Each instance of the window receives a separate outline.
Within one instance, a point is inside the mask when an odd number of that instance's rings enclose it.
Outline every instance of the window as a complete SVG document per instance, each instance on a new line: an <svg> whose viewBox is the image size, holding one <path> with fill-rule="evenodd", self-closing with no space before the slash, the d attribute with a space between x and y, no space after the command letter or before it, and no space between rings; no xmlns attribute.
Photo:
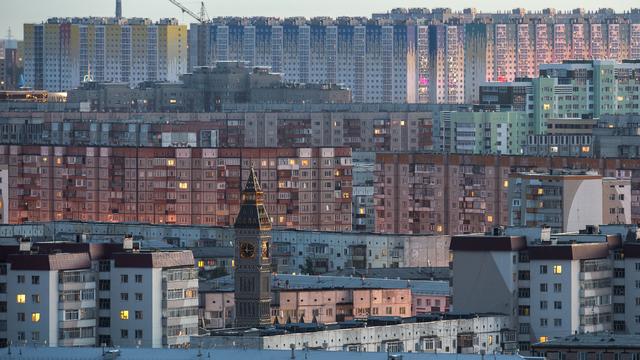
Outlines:
<svg viewBox="0 0 640 360"><path fill-rule="evenodd" d="M547 283L541 283L540 286L540 292L547 292L548 290L548 288Z"/></svg>
<svg viewBox="0 0 640 360"><path fill-rule="evenodd" d="M35 312L31 314L33 315L32 316L31 321L35 323L39 322L40 320L40 313L36 312Z"/></svg>
<svg viewBox="0 0 640 360"><path fill-rule="evenodd" d="M105 310L110 309L110 299L106 299L103 298L99 299L99 309L101 309Z"/></svg>
<svg viewBox="0 0 640 360"><path fill-rule="evenodd" d="M124 274L120 276L121 280L121 283L128 283L128 275Z"/></svg>
<svg viewBox="0 0 640 360"><path fill-rule="evenodd" d="M139 329L136 329L135 332L135 338L138 339L142 339L143 337L143 330Z"/></svg>
<svg viewBox="0 0 640 360"><path fill-rule="evenodd" d="M40 303L40 295L36 294L33 294L32 297L32 302L35 303Z"/></svg>
<svg viewBox="0 0 640 360"><path fill-rule="evenodd" d="M36 285L40 283L40 276L32 276L32 284Z"/></svg>
<svg viewBox="0 0 640 360"><path fill-rule="evenodd" d="M546 327L548 324L548 320L545 318L541 318L540 321L540 326L542 327Z"/></svg>
<svg viewBox="0 0 640 360"><path fill-rule="evenodd" d="M110 280L99 280L99 290L102 291L109 291L110 289Z"/></svg>
<svg viewBox="0 0 640 360"><path fill-rule="evenodd" d="M540 265L540 274L547 274L547 266L545 265Z"/></svg>
<svg viewBox="0 0 640 360"><path fill-rule="evenodd" d="M98 321L98 326L101 327L110 327L110 317L100 317Z"/></svg>
<svg viewBox="0 0 640 360"><path fill-rule="evenodd" d="M402 315L406 314L406 310L405 307L400 307L399 311L401 315Z"/></svg>
<svg viewBox="0 0 640 360"><path fill-rule="evenodd" d="M121 293L120 296L122 301L128 301L128 293Z"/></svg>
<svg viewBox="0 0 640 360"><path fill-rule="evenodd" d="M143 294L141 293L135 293L135 297L136 301L142 301L143 299Z"/></svg>
<svg viewBox="0 0 640 360"><path fill-rule="evenodd" d="M562 291L562 284L560 283L554 283L554 292L556 292L557 293Z"/></svg>
<svg viewBox="0 0 640 360"><path fill-rule="evenodd" d="M18 275L17 278L17 283L24 283L25 281L25 276L23 275Z"/></svg>
<svg viewBox="0 0 640 360"><path fill-rule="evenodd" d="M562 273L562 266L560 265L554 265L553 268L553 273L557 275L563 274Z"/></svg>
<svg viewBox="0 0 640 360"><path fill-rule="evenodd" d="M128 338L128 330L126 329L121 329L121 338L125 339Z"/></svg>
<svg viewBox="0 0 640 360"><path fill-rule="evenodd" d="M546 336L542 336L539 338L539 342L543 343L548 341L548 337Z"/></svg>
<svg viewBox="0 0 640 360"><path fill-rule="evenodd" d="M562 309L562 302L560 301L554 301L554 309Z"/></svg>
<svg viewBox="0 0 640 360"><path fill-rule="evenodd" d="M72 320L79 320L79 311L77 310L66 310L64 314L64 319L65 321Z"/></svg>
<svg viewBox="0 0 640 360"><path fill-rule="evenodd" d="M186 182L179 182L179 189L185 190L188 189L188 183Z"/></svg>
<svg viewBox="0 0 640 360"><path fill-rule="evenodd" d="M184 292L184 298L193 298L197 297L197 289L186 289Z"/></svg>
<svg viewBox="0 0 640 360"><path fill-rule="evenodd" d="M139 274L135 275L135 282L138 283L142 283L143 281L143 276Z"/></svg>
<svg viewBox="0 0 640 360"><path fill-rule="evenodd" d="M25 320L25 313L20 312L18 313L17 314L17 321L20 322L24 322Z"/></svg>
<svg viewBox="0 0 640 360"><path fill-rule="evenodd" d="M102 272L109 272L110 270L110 261L108 260L102 260L104 261L100 261L99 266L99 271Z"/></svg>
<svg viewBox="0 0 640 360"><path fill-rule="evenodd" d="M546 310L548 307L548 302L545 300L541 301L540 302L540 309L542 310Z"/></svg>
<svg viewBox="0 0 640 360"><path fill-rule="evenodd" d="M128 310L121 310L120 313L120 319L123 320L128 320L129 318L129 314Z"/></svg>
<svg viewBox="0 0 640 360"><path fill-rule="evenodd" d="M39 341L40 339L40 332L38 331L33 331L32 334L32 341Z"/></svg>
<svg viewBox="0 0 640 360"><path fill-rule="evenodd" d="M24 304L26 301L26 295L24 294L17 294L16 297L16 302L19 304Z"/></svg>
<svg viewBox="0 0 640 360"><path fill-rule="evenodd" d="M135 318L136 320L140 320L143 319L143 312L141 311L135 311Z"/></svg>
<svg viewBox="0 0 640 360"><path fill-rule="evenodd" d="M386 313L387 315L391 315L392 313L392 307L386 307Z"/></svg>

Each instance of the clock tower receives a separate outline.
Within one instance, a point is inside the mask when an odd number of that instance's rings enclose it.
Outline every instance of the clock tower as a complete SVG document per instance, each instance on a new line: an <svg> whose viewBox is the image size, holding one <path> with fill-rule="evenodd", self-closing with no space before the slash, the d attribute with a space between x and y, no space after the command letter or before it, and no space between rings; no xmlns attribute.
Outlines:
<svg viewBox="0 0 640 360"><path fill-rule="evenodd" d="M236 327L262 327L270 325L271 285L270 233L271 229L271 222L264 205L263 198L263 193L253 167L252 166L244 189L241 196L241 206L234 225L235 231L235 293Z"/></svg>

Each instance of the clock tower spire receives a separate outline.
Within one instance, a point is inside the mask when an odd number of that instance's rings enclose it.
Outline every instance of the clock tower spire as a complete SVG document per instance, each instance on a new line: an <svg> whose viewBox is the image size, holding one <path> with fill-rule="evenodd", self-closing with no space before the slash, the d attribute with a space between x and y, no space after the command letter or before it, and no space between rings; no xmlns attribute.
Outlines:
<svg viewBox="0 0 640 360"><path fill-rule="evenodd" d="M235 231L235 293L236 327L263 327L271 324L270 310L271 300L271 279L270 240L271 222L264 205L263 193L254 170L252 166L244 189L242 192L240 209L234 225Z"/></svg>

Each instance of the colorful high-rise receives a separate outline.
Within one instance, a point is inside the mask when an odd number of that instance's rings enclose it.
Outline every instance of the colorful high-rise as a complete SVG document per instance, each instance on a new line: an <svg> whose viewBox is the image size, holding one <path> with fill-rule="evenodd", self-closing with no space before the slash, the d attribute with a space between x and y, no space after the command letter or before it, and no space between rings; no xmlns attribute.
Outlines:
<svg viewBox="0 0 640 360"><path fill-rule="evenodd" d="M66 90L78 87L83 80L87 80L129 83L132 87L144 81L177 81L180 74L186 73L187 67L187 28L183 25L179 25L175 19L164 19L154 23L147 19L85 18L53 18L42 24L24 24L25 77L26 85L33 88L54 91Z"/></svg>

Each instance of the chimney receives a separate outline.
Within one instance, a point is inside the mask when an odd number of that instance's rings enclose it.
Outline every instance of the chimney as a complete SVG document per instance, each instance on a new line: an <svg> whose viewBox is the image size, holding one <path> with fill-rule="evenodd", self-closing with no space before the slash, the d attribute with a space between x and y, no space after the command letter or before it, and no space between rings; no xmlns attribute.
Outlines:
<svg viewBox="0 0 640 360"><path fill-rule="evenodd" d="M27 252L27 253L31 251L31 240L30 238L26 238L22 237L18 239L19 245L19 251L22 252Z"/></svg>
<svg viewBox="0 0 640 360"><path fill-rule="evenodd" d="M121 0L116 0L116 17L117 19L121 19L122 17L122 7Z"/></svg>
<svg viewBox="0 0 640 360"><path fill-rule="evenodd" d="M133 250L133 236L129 234L126 234L123 240L123 250L127 251L128 250Z"/></svg>

